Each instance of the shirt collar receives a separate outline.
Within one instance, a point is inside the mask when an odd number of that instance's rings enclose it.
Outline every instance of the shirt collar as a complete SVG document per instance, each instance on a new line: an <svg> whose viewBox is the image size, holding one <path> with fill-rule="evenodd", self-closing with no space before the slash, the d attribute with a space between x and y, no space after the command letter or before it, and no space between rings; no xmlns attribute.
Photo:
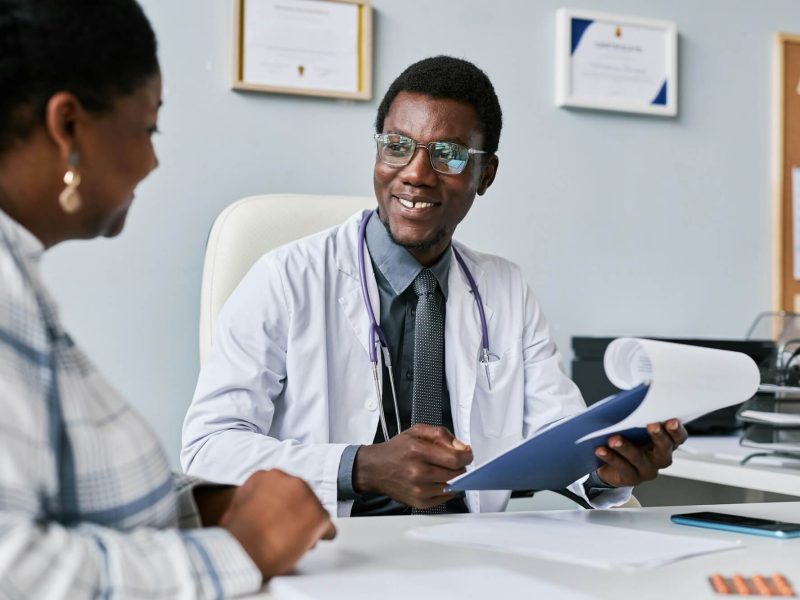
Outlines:
<svg viewBox="0 0 800 600"><path fill-rule="evenodd" d="M393 241L376 212L369 221L366 230L366 242L369 253L374 265L386 279L396 294L399 295L407 289L424 267L414 256L403 247ZM442 255L429 269L434 275L446 300L448 293L448 278L452 251L450 245Z"/></svg>
<svg viewBox="0 0 800 600"><path fill-rule="evenodd" d="M9 240L21 257L30 262L38 262L44 251L44 245L29 231L0 209L0 228Z"/></svg>

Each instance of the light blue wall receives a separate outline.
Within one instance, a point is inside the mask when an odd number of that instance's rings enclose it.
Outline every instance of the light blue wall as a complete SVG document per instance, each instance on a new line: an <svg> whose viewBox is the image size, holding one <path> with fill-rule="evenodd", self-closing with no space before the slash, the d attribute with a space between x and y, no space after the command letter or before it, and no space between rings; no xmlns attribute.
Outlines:
<svg viewBox="0 0 800 600"><path fill-rule="evenodd" d="M234 199L258 192L370 194L373 149L370 138L376 105L393 78L414 60L441 52L471 59L488 72L499 94L505 117L497 182L462 224L457 237L478 249L506 256L521 264L540 299L559 343L567 351L570 335L619 333L741 337L756 312L770 308L770 154L772 34L777 31L800 33L800 4L795 0L732 2L728 0L639 0L577 1L567 6L676 21L679 32L679 117L666 119L558 109L553 104L555 0L482 1L375 0L375 100L366 103L230 92L231 3L225 0L143 0L159 38L165 85L158 149L162 167L141 185L125 232L119 240L71 243L55 248L45 262L46 274L75 338L155 428L176 465L182 419L191 397L198 369L197 348L198 295L205 238L215 215ZM342 149L322 164L307 161L305 148L315 143Z"/></svg>

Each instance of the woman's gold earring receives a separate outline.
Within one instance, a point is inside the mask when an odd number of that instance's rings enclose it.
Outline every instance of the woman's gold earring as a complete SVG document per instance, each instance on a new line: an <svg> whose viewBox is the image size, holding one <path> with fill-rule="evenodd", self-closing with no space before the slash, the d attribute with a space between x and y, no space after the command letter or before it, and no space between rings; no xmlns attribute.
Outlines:
<svg viewBox="0 0 800 600"><path fill-rule="evenodd" d="M81 208L82 204L82 199L78 189L81 182L81 177L77 170L78 154L74 152L70 153L68 161L69 165L68 169L64 175L63 181L66 186L59 195L59 203L63 211L68 214L73 214Z"/></svg>

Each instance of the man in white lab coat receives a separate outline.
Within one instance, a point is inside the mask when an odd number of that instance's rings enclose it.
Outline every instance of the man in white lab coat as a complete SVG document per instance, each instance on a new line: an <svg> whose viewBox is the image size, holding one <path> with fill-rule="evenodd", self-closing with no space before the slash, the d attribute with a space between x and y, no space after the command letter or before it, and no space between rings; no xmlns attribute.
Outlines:
<svg viewBox="0 0 800 600"><path fill-rule="evenodd" d="M467 61L437 56L413 64L391 85L377 112L374 185L378 209L358 234L366 214L356 214L342 225L270 252L254 265L219 314L212 350L202 368L195 395L184 424L182 463L188 473L214 480L241 484L254 470L277 467L307 480L331 514L363 515L504 510L510 496L506 491L467 492L464 496L443 493L444 482L526 438L547 424L585 408L579 391L563 372L560 358L538 304L517 266L505 259L472 251L452 239L456 227L467 214L476 195L484 195L497 174L501 111L494 89L484 73ZM569 486L568 493L591 506L608 507L627 501L631 486L655 477L659 469L670 464L673 450L687 438L683 425L676 420L648 425L652 444L640 447L615 435L595 452L606 464ZM391 357L396 404L385 363L378 369L381 391L376 391L369 351L371 322L360 284L358 248L364 248L365 287ZM468 276L474 280L485 315L490 355L486 365L479 309Z"/></svg>

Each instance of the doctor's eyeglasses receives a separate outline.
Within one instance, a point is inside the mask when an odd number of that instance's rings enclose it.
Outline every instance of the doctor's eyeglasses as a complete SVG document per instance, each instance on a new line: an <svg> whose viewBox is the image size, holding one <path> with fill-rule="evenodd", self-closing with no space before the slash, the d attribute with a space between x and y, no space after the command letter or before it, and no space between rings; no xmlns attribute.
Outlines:
<svg viewBox="0 0 800 600"><path fill-rule="evenodd" d="M453 142L435 141L423 145L404 135L388 133L390 134L375 134L374 138L377 143L377 151L380 161L392 167L400 168L409 164L418 148L423 148L427 150L432 168L439 173L449 175L460 174L466 166L471 155L476 154L485 154L485 151L473 149Z"/></svg>

